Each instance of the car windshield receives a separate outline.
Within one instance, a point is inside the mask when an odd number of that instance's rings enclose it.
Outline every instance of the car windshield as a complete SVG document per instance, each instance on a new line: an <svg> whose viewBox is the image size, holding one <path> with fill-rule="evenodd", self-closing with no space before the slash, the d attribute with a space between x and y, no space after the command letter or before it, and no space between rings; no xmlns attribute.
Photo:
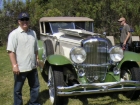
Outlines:
<svg viewBox="0 0 140 105"><path fill-rule="evenodd" d="M93 32L93 22L50 22L50 25L53 33L57 33L58 32L58 28L67 29L80 29L89 31Z"/></svg>
<svg viewBox="0 0 140 105"><path fill-rule="evenodd" d="M80 29L89 31L93 32L93 23L91 22L75 22L75 27L76 29Z"/></svg>
<svg viewBox="0 0 140 105"><path fill-rule="evenodd" d="M57 33L58 32L58 28L67 29L74 29L74 24L71 22L52 22L50 23L53 33Z"/></svg>

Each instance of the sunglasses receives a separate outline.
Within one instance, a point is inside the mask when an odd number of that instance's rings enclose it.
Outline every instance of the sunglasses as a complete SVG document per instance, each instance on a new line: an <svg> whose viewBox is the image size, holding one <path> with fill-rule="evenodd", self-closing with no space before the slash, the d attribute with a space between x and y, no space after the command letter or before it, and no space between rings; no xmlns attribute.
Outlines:
<svg viewBox="0 0 140 105"><path fill-rule="evenodd" d="M21 19L19 20L21 21L29 21L29 18L23 18Z"/></svg>
<svg viewBox="0 0 140 105"><path fill-rule="evenodd" d="M124 21L119 21L120 23Z"/></svg>

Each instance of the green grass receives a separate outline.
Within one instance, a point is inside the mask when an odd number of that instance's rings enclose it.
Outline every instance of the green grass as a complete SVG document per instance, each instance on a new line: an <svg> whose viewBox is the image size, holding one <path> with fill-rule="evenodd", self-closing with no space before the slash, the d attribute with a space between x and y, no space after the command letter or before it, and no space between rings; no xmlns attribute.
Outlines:
<svg viewBox="0 0 140 105"><path fill-rule="evenodd" d="M14 83L13 79L13 75L11 67L11 64L8 55L6 51L6 46L2 46L1 48L0 46L0 105L12 105L13 103L13 83ZM107 94L89 95L76 97L69 97L68 104L66 105L140 105L140 98L136 101L132 101L128 99L121 94L115 94L109 93L111 94ZM40 85L39 102L43 105L51 105L49 98L49 94L48 92L47 85L42 78L40 74L40 71L38 70ZM28 105L27 104L29 100L29 87L27 83L27 81L26 80L22 91L23 95L23 99L24 105Z"/></svg>

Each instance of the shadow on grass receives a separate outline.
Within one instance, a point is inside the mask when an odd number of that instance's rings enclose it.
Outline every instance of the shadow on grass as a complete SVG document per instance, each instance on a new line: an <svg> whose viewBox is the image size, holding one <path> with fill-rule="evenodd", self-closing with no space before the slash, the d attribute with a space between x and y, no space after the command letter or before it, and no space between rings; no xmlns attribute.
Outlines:
<svg viewBox="0 0 140 105"><path fill-rule="evenodd" d="M75 96L65 97L63 98L64 104L62 105L68 105L69 101L69 98L74 99L78 99L82 104L83 105L115 105L119 102L123 103L127 101L131 101L128 99L124 99L126 98L119 97L119 93L104 93L102 94L95 94L87 95ZM46 103L48 103L47 101L49 100L49 90L43 90L43 91L39 93L39 103L42 105L46 105ZM28 103L26 104L24 105L26 105L30 104ZM49 104L50 105L51 103L49 102Z"/></svg>
<svg viewBox="0 0 140 105"><path fill-rule="evenodd" d="M46 102L49 98L49 91L47 89L42 91L39 93L39 103L42 105L45 103L46 103ZM28 102L24 105L29 105L29 100Z"/></svg>
<svg viewBox="0 0 140 105"><path fill-rule="evenodd" d="M79 100L81 101L83 105L88 105L88 102L87 97L83 96L79 96Z"/></svg>
<svg viewBox="0 0 140 105"><path fill-rule="evenodd" d="M46 90L41 91L39 94L39 104L44 105L46 102L47 101L49 100L49 90L46 89ZM64 100L64 105L68 105L68 97L64 97L63 100L64 98L63 102ZM29 104L29 100L28 102L24 105L28 105Z"/></svg>
<svg viewBox="0 0 140 105"><path fill-rule="evenodd" d="M42 105L45 103L46 103L47 100L49 100L49 90L46 89L46 90L41 91L39 94L39 103Z"/></svg>
<svg viewBox="0 0 140 105"><path fill-rule="evenodd" d="M91 94L87 95L77 96L69 97L72 99L79 99L77 100L81 101L82 105L116 105L117 102L121 102L122 103L130 100L128 99L123 99L125 98L121 99L119 96L120 93L100 93L98 94Z"/></svg>

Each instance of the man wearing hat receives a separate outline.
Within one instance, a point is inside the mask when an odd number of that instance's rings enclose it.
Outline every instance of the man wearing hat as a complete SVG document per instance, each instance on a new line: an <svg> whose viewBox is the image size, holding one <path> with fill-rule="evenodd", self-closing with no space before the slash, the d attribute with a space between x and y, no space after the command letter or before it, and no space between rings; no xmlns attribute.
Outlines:
<svg viewBox="0 0 140 105"><path fill-rule="evenodd" d="M125 50L127 51L127 49L128 51L132 41L131 34L130 26L126 23L126 19L123 17L121 17L118 21L118 23L119 21L122 27L120 31L121 34L120 39L121 47Z"/></svg>
<svg viewBox="0 0 140 105"><path fill-rule="evenodd" d="M14 105L23 105L22 94L22 88L26 79L27 78L29 86L30 86L30 98L29 105L41 105L39 104L38 104L39 86L39 84L37 68L38 50L37 45L37 40L35 31L29 29L29 14L24 12L23 12L19 14L18 18L18 22L19 26L9 34L8 38L7 51L9 55L12 66L12 68L14 76Z"/></svg>

